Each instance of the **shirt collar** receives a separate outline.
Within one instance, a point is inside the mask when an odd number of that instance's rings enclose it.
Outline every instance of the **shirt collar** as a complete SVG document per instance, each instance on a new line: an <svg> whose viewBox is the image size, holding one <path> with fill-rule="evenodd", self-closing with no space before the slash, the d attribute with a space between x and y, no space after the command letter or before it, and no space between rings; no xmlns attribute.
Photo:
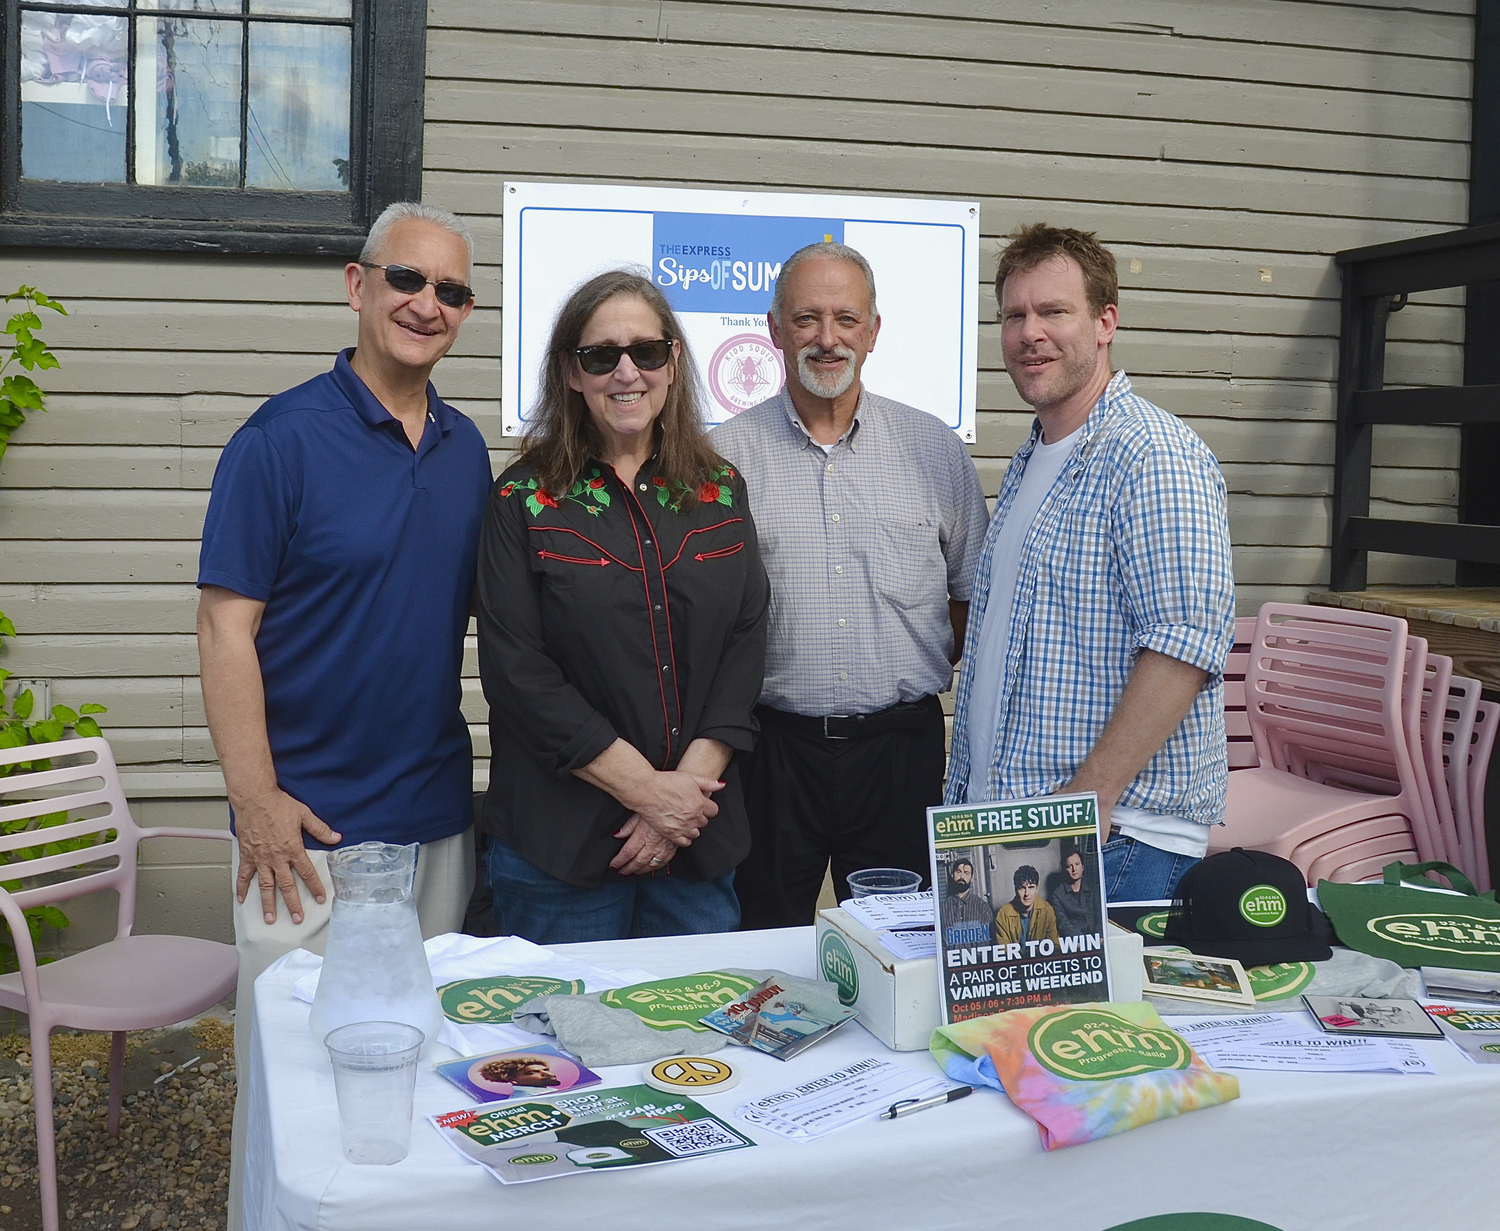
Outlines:
<svg viewBox="0 0 1500 1231"><path fill-rule="evenodd" d="M332 374L336 383L360 417L372 428L401 422L389 412L352 368L349 360L356 348L350 347L340 352L336 359ZM438 398L433 384L429 381L426 387L429 417L444 435L451 430L455 421L455 412Z"/></svg>
<svg viewBox="0 0 1500 1231"><path fill-rule="evenodd" d="M1075 459L1083 457L1091 439L1115 414L1122 399L1131 392L1131 382L1123 370L1115 371L1102 394L1077 433L1077 439L1071 455ZM1029 457L1041 440L1041 425L1039 419L1034 419L1031 436L1017 452L1016 457L1023 461Z"/></svg>
<svg viewBox="0 0 1500 1231"><path fill-rule="evenodd" d="M825 447L812 438L796 409L787 389L784 385L778 396L795 440L799 448L815 447L821 450ZM872 405L868 391L862 386L854 417L849 428L835 444L847 442L852 450L858 451L858 437L863 423L872 416Z"/></svg>

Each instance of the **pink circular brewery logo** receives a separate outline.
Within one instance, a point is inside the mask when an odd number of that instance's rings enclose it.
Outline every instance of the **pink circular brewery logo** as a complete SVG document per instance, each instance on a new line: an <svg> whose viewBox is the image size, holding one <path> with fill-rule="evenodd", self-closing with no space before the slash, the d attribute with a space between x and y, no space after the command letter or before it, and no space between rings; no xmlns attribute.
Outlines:
<svg viewBox="0 0 1500 1231"><path fill-rule="evenodd" d="M744 333L732 336L719 347L708 366L708 383L715 399L723 409L732 414L737 414L765 400L779 391L786 377L781 353L775 349L766 335Z"/></svg>

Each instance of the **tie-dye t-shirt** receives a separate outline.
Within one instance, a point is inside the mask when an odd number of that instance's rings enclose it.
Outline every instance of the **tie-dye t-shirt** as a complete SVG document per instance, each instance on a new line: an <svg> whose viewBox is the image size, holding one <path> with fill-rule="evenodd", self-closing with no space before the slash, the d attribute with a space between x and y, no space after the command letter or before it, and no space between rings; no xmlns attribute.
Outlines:
<svg viewBox="0 0 1500 1231"><path fill-rule="evenodd" d="M1043 1145L1048 1151L1105 1137L1157 1120L1239 1098L1239 1082L1234 1076L1214 1071L1145 1003L1092 1003L1010 1011L937 1028L930 1043L930 1052L951 1078L962 1081L987 1080L991 1070L1010 1100L1036 1120Z"/></svg>

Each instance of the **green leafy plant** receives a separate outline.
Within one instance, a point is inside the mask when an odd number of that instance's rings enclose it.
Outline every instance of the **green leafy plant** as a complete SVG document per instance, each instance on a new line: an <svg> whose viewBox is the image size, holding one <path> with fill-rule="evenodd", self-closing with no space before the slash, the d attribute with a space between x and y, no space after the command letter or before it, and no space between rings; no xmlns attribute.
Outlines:
<svg viewBox="0 0 1500 1231"><path fill-rule="evenodd" d="M4 455L11 433L25 422L28 411L45 410L43 390L31 377L18 373L4 375L13 363L28 371L59 368L59 362L45 342L36 336L43 323L36 310L44 308L63 315L67 314L64 306L33 287L23 285L4 298L7 304L22 299L25 308L11 316L3 333L13 339L9 354L0 359L0 458Z"/></svg>
<svg viewBox="0 0 1500 1231"><path fill-rule="evenodd" d="M22 690L7 708L4 693L0 691L0 748L43 747L63 740L69 728L81 736L98 736L102 734L94 715L108 712L105 706L87 702L76 711L66 705L54 705L47 717L32 719L35 702L31 689ZM36 845L0 852L0 866L48 855L84 849L111 838L112 830L49 842L45 840L44 831L68 822L68 812L62 811L36 817L0 823L0 837L35 831L40 840ZM24 912L33 945L39 943L43 926L61 929L70 925L66 914L53 905L27 907ZM32 760L0 766L0 777L22 778L28 772L41 772L51 767L51 760L40 754ZM0 920L0 970L15 970L17 965L8 926ZM12 620L0 611L0 650L5 638L17 636ZM24 886L20 880L0 881L6 891L19 892ZM0 690L12 673L0 667Z"/></svg>

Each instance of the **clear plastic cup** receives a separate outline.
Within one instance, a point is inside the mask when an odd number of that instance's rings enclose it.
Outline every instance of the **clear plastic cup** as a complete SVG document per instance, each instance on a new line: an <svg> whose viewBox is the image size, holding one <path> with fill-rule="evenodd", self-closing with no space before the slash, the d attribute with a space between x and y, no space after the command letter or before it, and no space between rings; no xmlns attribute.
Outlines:
<svg viewBox="0 0 1500 1231"><path fill-rule="evenodd" d="M923 877L919 873L899 868L872 868L849 874L847 880L851 896L855 899L877 894L905 894L919 891Z"/></svg>
<svg viewBox="0 0 1500 1231"><path fill-rule="evenodd" d="M418 1056L425 1037L422 1031L405 1023L375 1021L347 1024L328 1033L324 1040L332 1063L340 1117L343 1154L350 1163L387 1165L398 1162L408 1154Z"/></svg>

